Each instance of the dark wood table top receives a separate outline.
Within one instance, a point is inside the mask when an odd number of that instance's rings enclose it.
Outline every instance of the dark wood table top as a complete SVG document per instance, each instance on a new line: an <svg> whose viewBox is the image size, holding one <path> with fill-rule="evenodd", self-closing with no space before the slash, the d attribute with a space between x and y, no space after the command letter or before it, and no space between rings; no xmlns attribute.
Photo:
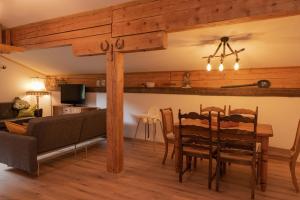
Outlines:
<svg viewBox="0 0 300 200"><path fill-rule="evenodd" d="M257 127L257 136L262 137L273 137L273 130L272 125L268 124L258 124ZM190 125L201 126L205 126L207 127L208 125L202 122L200 121L202 120L183 120L182 123L184 125ZM237 129L237 128L243 130L253 130L253 126L249 125L251 124L240 123L235 126L230 126L230 128ZM175 124L175 128L178 128L179 126L179 122L176 122ZM216 125L212 125L213 130L217 130L217 129Z"/></svg>

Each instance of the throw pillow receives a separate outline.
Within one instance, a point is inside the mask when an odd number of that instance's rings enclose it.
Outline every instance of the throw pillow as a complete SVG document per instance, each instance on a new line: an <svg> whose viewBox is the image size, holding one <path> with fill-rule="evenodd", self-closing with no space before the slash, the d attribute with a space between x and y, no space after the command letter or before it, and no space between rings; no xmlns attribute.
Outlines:
<svg viewBox="0 0 300 200"><path fill-rule="evenodd" d="M27 126L25 126L15 123L8 121L3 122L5 123L6 127L10 133L14 134L23 135L27 135Z"/></svg>
<svg viewBox="0 0 300 200"><path fill-rule="evenodd" d="M27 101L23 100L18 97L17 96L14 100L14 103L13 108L17 110L27 109L31 106L30 105Z"/></svg>
<svg viewBox="0 0 300 200"><path fill-rule="evenodd" d="M27 109L24 109L20 110L17 117L19 118L26 117L34 117L34 112L37 108L37 105L33 105L35 106L31 106Z"/></svg>

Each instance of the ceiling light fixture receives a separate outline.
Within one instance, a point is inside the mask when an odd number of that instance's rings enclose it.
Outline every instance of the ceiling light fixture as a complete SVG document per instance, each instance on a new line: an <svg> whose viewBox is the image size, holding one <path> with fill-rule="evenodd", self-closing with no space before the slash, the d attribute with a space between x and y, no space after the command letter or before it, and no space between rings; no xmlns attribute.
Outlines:
<svg viewBox="0 0 300 200"><path fill-rule="evenodd" d="M243 48L239 50L233 50L228 41L229 41L229 37L223 37L220 39L221 41L218 46L214 53L211 55L202 58L208 59L208 63L206 69L208 70L206 71L211 71L212 68L210 63L212 58L221 58L219 67L219 71L223 71L224 70L224 66L223 62L226 56L227 57L233 55L235 55L236 59L235 58L234 70L239 70L240 65L239 64L239 60L240 60L238 56L239 53L245 50L245 48ZM222 53L219 55L217 55L221 48L222 46ZM226 53L226 49L229 49L229 53Z"/></svg>

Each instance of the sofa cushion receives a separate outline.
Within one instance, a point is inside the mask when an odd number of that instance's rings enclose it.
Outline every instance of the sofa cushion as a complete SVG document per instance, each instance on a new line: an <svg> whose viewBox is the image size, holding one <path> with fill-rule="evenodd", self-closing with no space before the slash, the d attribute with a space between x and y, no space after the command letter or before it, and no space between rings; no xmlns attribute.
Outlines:
<svg viewBox="0 0 300 200"><path fill-rule="evenodd" d="M17 117L19 118L28 117L34 117L35 111L37 109L37 105L32 105L34 106L30 106L28 109L24 109L20 110Z"/></svg>
<svg viewBox="0 0 300 200"><path fill-rule="evenodd" d="M81 114L84 118L80 139L80 143L81 142L97 137L106 135L106 109L100 109L98 110L97 110L85 112Z"/></svg>
<svg viewBox="0 0 300 200"><path fill-rule="evenodd" d="M11 102L7 103L0 103L0 120L7 119L16 118L16 117L18 113L17 111L13 109L13 103Z"/></svg>
<svg viewBox="0 0 300 200"><path fill-rule="evenodd" d="M6 127L10 133L14 134L23 135L27 135L27 126L22 125L8 121L3 122L5 123Z"/></svg>
<svg viewBox="0 0 300 200"><path fill-rule="evenodd" d="M37 118L30 120L28 127L28 134L36 138L37 140L37 150L38 154L39 154L51 151L71 145L78 143L82 126L83 121L83 117L78 114L72 114L68 115L49 117Z"/></svg>

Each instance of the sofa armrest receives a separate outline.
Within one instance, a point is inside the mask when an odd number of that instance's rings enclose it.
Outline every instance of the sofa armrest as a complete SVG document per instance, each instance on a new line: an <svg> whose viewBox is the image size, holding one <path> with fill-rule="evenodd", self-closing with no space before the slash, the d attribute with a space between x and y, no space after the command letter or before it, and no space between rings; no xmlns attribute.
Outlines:
<svg viewBox="0 0 300 200"><path fill-rule="evenodd" d="M25 136L13 134L6 132L0 131L0 162L9 166L26 171L30 173L36 173L37 171L37 149L36 138L29 136Z"/></svg>

